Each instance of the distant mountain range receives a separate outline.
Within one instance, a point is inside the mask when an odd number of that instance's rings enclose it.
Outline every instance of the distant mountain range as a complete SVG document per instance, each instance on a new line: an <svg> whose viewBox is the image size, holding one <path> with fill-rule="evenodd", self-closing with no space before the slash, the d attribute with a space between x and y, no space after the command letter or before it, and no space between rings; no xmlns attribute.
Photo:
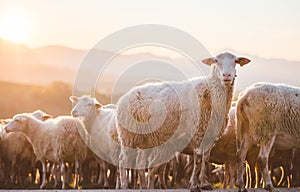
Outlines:
<svg viewBox="0 0 300 192"><path fill-rule="evenodd" d="M28 47L10 42L0 39L0 80L27 84L40 85L47 85L54 81L62 81L70 84L74 84L77 72L80 66L83 61L90 61L95 64L80 69L80 80L75 82L84 89L90 90L95 87L101 92L109 93L112 91L119 94L129 89L136 84L141 84L147 81L172 80L180 80L199 75L199 70L185 58L171 58L159 56L147 53L142 53L130 55L116 55L102 71L99 67L104 64L103 56L110 56L115 54L101 50L94 50L92 53L87 50L78 50L62 46L47 46L35 49L28 48ZM252 63L242 68L238 67L238 77L236 83L237 90L241 90L254 83L260 81L291 84L291 85L300 86L300 61L290 61L282 59L272 59L262 58L252 55L242 54L252 59ZM198 66L203 73L200 74L209 74L209 67L199 64ZM89 80L96 77L97 81L97 85L91 85ZM87 55L90 57L85 60Z"/></svg>

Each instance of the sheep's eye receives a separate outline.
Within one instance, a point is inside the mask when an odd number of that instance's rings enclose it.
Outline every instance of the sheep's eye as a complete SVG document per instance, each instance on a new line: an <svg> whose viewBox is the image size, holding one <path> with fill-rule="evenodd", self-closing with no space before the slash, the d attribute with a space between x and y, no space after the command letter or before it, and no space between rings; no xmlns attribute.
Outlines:
<svg viewBox="0 0 300 192"><path fill-rule="evenodd" d="M215 60L216 64L218 61L216 58Z"/></svg>

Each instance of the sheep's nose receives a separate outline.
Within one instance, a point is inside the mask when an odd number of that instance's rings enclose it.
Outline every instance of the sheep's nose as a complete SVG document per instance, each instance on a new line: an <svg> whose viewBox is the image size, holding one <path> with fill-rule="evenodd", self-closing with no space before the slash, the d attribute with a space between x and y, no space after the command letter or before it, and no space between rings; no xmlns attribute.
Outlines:
<svg viewBox="0 0 300 192"><path fill-rule="evenodd" d="M6 133L9 133L9 131L7 127L8 126L4 126L4 129Z"/></svg>
<svg viewBox="0 0 300 192"><path fill-rule="evenodd" d="M72 117L73 116L77 114L77 111L76 110L72 110L71 113Z"/></svg>
<svg viewBox="0 0 300 192"><path fill-rule="evenodd" d="M228 78L230 78L232 75L229 73L223 73L223 77Z"/></svg>

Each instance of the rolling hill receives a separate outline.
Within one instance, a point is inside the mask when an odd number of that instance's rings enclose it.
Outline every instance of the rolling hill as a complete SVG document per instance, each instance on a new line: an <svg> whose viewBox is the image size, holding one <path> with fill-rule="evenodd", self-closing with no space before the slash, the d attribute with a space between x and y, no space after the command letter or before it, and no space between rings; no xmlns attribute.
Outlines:
<svg viewBox="0 0 300 192"><path fill-rule="evenodd" d="M155 55L148 53L143 53L128 55L120 54L113 58L105 68L100 70L104 63L103 56L115 55L111 53L101 50L94 50L88 59L92 64L84 68L80 68L80 83L79 87L88 91L96 87L98 91L109 94L113 91L119 95L126 91L136 84L144 83L145 79L152 80L179 80L199 75L195 70L195 66L183 58L169 58ZM89 52L86 50L78 50L62 46L49 46L33 49L0 39L0 80L4 81L29 84L42 86L46 86L50 84L54 81L60 81L73 85L80 66ZM272 59L262 58L251 55L242 54L252 59L252 63L242 68L238 69L238 77L236 83L236 90L241 90L250 85L256 82L261 81L291 84L291 85L300 86L300 79L298 76L300 69L300 61L290 61L282 59ZM209 74L209 67L199 64L198 66L201 70L201 74ZM96 78L97 82L95 85L90 83L90 78ZM182 75L182 72L189 75Z"/></svg>

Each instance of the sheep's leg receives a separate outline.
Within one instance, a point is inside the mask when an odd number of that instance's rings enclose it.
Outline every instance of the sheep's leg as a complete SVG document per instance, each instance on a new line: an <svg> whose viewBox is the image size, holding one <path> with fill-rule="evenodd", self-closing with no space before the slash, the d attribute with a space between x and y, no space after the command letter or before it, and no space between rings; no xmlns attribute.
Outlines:
<svg viewBox="0 0 300 192"><path fill-rule="evenodd" d="M100 160L98 161L99 167L99 172L98 181L97 183L102 186L103 184L103 188L107 188L105 189L109 188L109 183L107 175L108 166L106 162L104 160Z"/></svg>
<svg viewBox="0 0 300 192"><path fill-rule="evenodd" d="M11 165L10 174L9 172L10 179L9 183L14 184L18 183L17 182L16 183L18 175L17 172L18 168L17 165L16 161L17 163L17 157L13 157L13 159Z"/></svg>
<svg viewBox="0 0 300 192"><path fill-rule="evenodd" d="M250 169L250 173L251 183L249 187L252 188L258 188L262 187L260 185L260 176L259 172L257 175L256 172L256 168L257 170L256 164L256 162L257 161L253 162L248 161L248 158L247 161Z"/></svg>
<svg viewBox="0 0 300 192"><path fill-rule="evenodd" d="M200 155L199 155L195 152L194 151L193 160L194 164L193 166L193 170L190 180L190 188L191 192L200 192L200 189L198 185L198 175L200 170L200 166L201 160Z"/></svg>
<svg viewBox="0 0 300 192"><path fill-rule="evenodd" d="M237 186L239 187L239 191L248 191L245 188L244 178L243 178L245 171L245 162L244 164L246 157L247 153L250 145L248 139L247 140L245 136L241 141L241 145L238 151L238 163L237 180Z"/></svg>
<svg viewBox="0 0 300 192"><path fill-rule="evenodd" d="M55 189L58 185L59 179L59 174L57 170L57 166L54 162L51 169L51 171L54 176L54 187Z"/></svg>
<svg viewBox="0 0 300 192"><path fill-rule="evenodd" d="M162 164L164 165L160 165L159 168L159 172L160 186L161 189L165 189L167 188L166 183L165 176L165 172L167 164Z"/></svg>
<svg viewBox="0 0 300 192"><path fill-rule="evenodd" d="M41 161L42 165L42 183L40 187L40 189L45 189L46 187L46 162L43 160Z"/></svg>
<svg viewBox="0 0 300 192"><path fill-rule="evenodd" d="M176 157L172 160L171 159L172 169L172 178L171 185L173 188L176 184L177 177L178 163Z"/></svg>
<svg viewBox="0 0 300 192"><path fill-rule="evenodd" d="M131 170L128 170L128 175L129 177L129 172L131 172L131 177L130 180L131 178L130 182L133 187L133 189L137 189L137 183L138 177L137 170L133 169L129 169Z"/></svg>
<svg viewBox="0 0 300 192"><path fill-rule="evenodd" d="M126 164L131 163L132 163L132 167L134 167L136 159L136 156L134 156L128 152L122 146L121 148L121 152L119 156L119 167L120 175L121 185L121 189L128 189L128 184L127 173L126 168L124 168ZM129 177L129 174L128 175Z"/></svg>
<svg viewBox="0 0 300 192"><path fill-rule="evenodd" d="M230 189L233 189L234 187L235 180L236 176L235 172L236 168L236 164L230 164L228 165L229 177L229 181Z"/></svg>
<svg viewBox="0 0 300 192"><path fill-rule="evenodd" d="M274 135L266 144L262 145L261 145L258 157L258 160L259 166L261 169L264 181L265 181L265 189L269 191L275 191L275 190L272 184L271 178L269 172L268 165L268 161L270 153L274 143L276 137Z"/></svg>
<svg viewBox="0 0 300 192"><path fill-rule="evenodd" d="M138 172L140 180L140 184L141 184L140 188L143 189L147 189L146 180L145 173L145 169L139 169Z"/></svg>
<svg viewBox="0 0 300 192"><path fill-rule="evenodd" d="M147 188L149 189L153 189L155 188L154 184L155 186L155 172L156 174L159 168L159 166L151 168L148 169L148 179L147 177L148 181L148 185Z"/></svg>
<svg viewBox="0 0 300 192"><path fill-rule="evenodd" d="M109 186L109 188L111 184L115 184L117 176L117 168L112 166L109 166L109 162L108 164L107 162L108 168L110 171L109 175L108 176L108 183L110 184ZM108 171L107 172L108 174Z"/></svg>
<svg viewBox="0 0 300 192"><path fill-rule="evenodd" d="M224 178L223 185L223 189L226 189L228 185L230 179L229 168L230 165L226 163L225 164L225 169Z"/></svg>
<svg viewBox="0 0 300 192"><path fill-rule="evenodd" d="M207 165L210 154L210 150L209 150L202 155L201 168L199 177L200 179L200 188L204 190L210 190L214 189L212 187L207 180L206 167L206 163Z"/></svg>
<svg viewBox="0 0 300 192"><path fill-rule="evenodd" d="M108 189L109 187L109 183L107 175L108 169L108 167L107 162L104 162L102 171L104 182L104 188Z"/></svg>
<svg viewBox="0 0 300 192"><path fill-rule="evenodd" d="M117 173L116 176L116 184L115 189L120 189L120 175L119 168L117 168L116 173Z"/></svg>
<svg viewBox="0 0 300 192"><path fill-rule="evenodd" d="M126 173L126 169L121 167L119 168L120 170L120 175L121 185L121 189L128 189L128 183Z"/></svg>
<svg viewBox="0 0 300 192"><path fill-rule="evenodd" d="M99 171L97 184L101 186L102 186L103 182L104 178L103 180L103 171L102 173L103 167L103 163L105 163L101 160L98 161L99 168L98 172Z"/></svg>
<svg viewBox="0 0 300 192"><path fill-rule="evenodd" d="M66 170L65 163L63 162L61 162L60 170L62 178L62 189L65 189L67 187L65 186L66 180Z"/></svg>
<svg viewBox="0 0 300 192"><path fill-rule="evenodd" d="M78 189L79 185L79 179L80 181L79 176L80 162L76 160L75 163L75 182L73 187L74 189Z"/></svg>

